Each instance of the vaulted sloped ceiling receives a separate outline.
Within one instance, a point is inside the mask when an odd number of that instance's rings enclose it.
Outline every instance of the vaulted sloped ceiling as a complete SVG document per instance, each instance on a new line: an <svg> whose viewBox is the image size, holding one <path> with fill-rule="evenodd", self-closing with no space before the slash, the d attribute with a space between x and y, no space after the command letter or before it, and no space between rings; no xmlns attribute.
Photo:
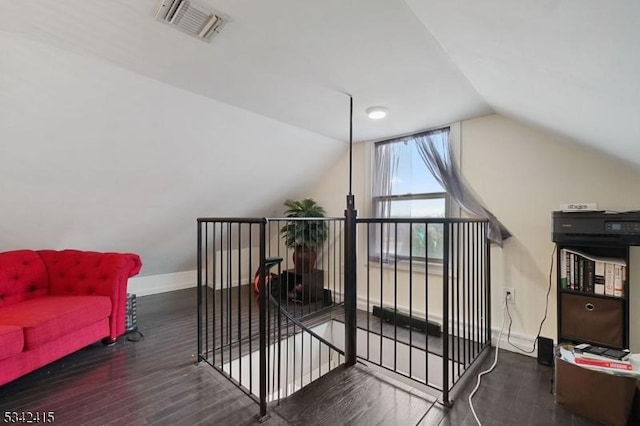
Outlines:
<svg viewBox="0 0 640 426"><path fill-rule="evenodd" d="M640 2L633 0L600 1L596 0L528 0L522 1L500 0L479 1L467 0L406 1L451 59L488 104L498 113L537 125L640 166L640 7Z"/></svg>
<svg viewBox="0 0 640 426"><path fill-rule="evenodd" d="M227 25L210 43L197 40L153 19L156 0L0 0L0 193L4 201L0 216L0 251L23 247L79 248L139 252L145 260L145 275L193 269L196 217L227 215L261 216L279 214L283 199L300 196L348 147L348 93L354 96L354 141L370 140L406 133L496 112L536 124L640 165L639 89L635 81L639 68L638 6L632 1L492 1L336 0L315 1L283 0L201 0L197 2L228 15ZM363 111L373 105L387 106L390 115L384 121L369 121Z"/></svg>
<svg viewBox="0 0 640 426"><path fill-rule="evenodd" d="M207 44L152 19L157 0L63 0L52 2L38 0L4 1L0 19L0 30L82 55L106 60L147 77L335 139L346 140L348 136L348 92L355 97L355 140L368 140L447 123L454 119L468 118L492 112L406 4L400 0L315 1L279 0L201 0L199 4L208 5L230 17L221 34ZM364 109L379 103L389 108L392 119L384 123L366 121Z"/></svg>

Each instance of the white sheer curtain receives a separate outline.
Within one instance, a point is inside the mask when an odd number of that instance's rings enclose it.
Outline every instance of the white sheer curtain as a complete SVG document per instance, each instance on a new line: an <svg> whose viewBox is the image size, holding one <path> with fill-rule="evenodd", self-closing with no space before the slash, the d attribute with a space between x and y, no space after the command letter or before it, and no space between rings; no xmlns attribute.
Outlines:
<svg viewBox="0 0 640 426"><path fill-rule="evenodd" d="M392 179L397 169L399 161L399 156L394 144L384 144L376 147L376 157L373 187L373 192L374 196L390 196L392 192ZM378 227L373 233L374 236L371 249L377 252L379 248L381 251L380 256L382 261L387 261L389 258L390 240L391 242L389 225L373 225ZM375 210L375 217L382 218L390 217L391 204L388 199L381 198L374 204Z"/></svg>
<svg viewBox="0 0 640 426"><path fill-rule="evenodd" d="M456 167L448 140L449 133L448 129L441 130L411 137L417 144L418 151L424 161L427 168L452 199L467 212L482 218L487 218L489 222L488 238L493 242L501 246L504 240L511 236L510 232L500 222L478 199L463 179Z"/></svg>

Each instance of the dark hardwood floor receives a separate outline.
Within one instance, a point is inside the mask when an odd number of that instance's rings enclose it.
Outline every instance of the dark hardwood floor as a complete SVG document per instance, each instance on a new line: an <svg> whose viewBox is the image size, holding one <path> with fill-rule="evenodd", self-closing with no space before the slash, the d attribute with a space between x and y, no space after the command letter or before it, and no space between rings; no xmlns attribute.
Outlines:
<svg viewBox="0 0 640 426"><path fill-rule="evenodd" d="M257 424L258 404L204 363L195 365L196 341L196 303L195 288L138 298L138 324L145 337L136 343L122 338L111 348L95 344L19 379L0 387L0 414L9 411L54 411L57 425L240 425ZM271 410L267 425L409 425L413 424L451 426L475 424L466 398L475 384L475 376L467 378L454 395L455 405L450 409L444 408L428 395L365 366L359 365L353 368L340 368L312 384ZM483 378L483 383L474 400L476 410L484 425L595 425L555 404L551 389L552 368L538 365L535 359L501 350L499 364L493 373ZM491 364L493 358L488 355L479 367L483 369Z"/></svg>

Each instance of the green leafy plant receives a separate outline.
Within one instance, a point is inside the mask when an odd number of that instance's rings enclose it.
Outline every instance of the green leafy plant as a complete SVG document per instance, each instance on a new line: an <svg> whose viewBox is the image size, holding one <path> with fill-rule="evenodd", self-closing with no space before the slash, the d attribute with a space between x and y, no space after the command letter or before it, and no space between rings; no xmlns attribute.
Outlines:
<svg viewBox="0 0 640 426"><path fill-rule="evenodd" d="M286 246L290 248L297 248L314 249L327 239L328 233L328 228L325 221L306 220L290 221L281 228L282 237L285 241ZM312 199L308 198L301 200L295 200L289 199L284 202L284 206L287 207L285 214L287 218L314 218L325 217L325 209Z"/></svg>

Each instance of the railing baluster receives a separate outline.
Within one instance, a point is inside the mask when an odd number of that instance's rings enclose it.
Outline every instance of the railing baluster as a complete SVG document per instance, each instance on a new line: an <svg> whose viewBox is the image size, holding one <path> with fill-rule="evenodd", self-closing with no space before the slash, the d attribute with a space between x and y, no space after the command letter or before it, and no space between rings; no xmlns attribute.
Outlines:
<svg viewBox="0 0 640 426"><path fill-rule="evenodd" d="M428 262L429 258L427 253L426 265L425 263L424 285L425 299L424 298L425 306L425 313L424 324L425 330L428 330L429 325L428 320L429 322L429 272L428 270L429 266ZM428 331L425 340L425 384L428 385L429 381L429 346ZM429 241L427 237L427 242ZM427 226L425 223L425 227ZM427 251L428 254L428 248Z"/></svg>
<svg viewBox="0 0 640 426"><path fill-rule="evenodd" d="M446 407L451 405L449 398L449 285L450 287L449 280L450 244L450 224L444 224L443 247L444 245L443 268L443 339L442 343L443 351L443 376L442 381L443 403Z"/></svg>
<svg viewBox="0 0 640 426"><path fill-rule="evenodd" d="M410 322L409 331L409 377L412 378L413 376L412 372L413 348L412 332L413 330L413 261L413 223L409 223L409 228L409 296L409 324Z"/></svg>
<svg viewBox="0 0 640 426"><path fill-rule="evenodd" d="M461 241L460 224L456 222L453 226L455 230L455 239L456 243L451 247L454 251L453 262L455 262L455 270L456 268L455 277L456 277L455 282L454 298L456 306L455 307L455 322L457 330L456 333L456 338L452 355L454 358L455 365L457 368L457 375L460 376L460 362L461 332L460 328L461 324L460 319L460 277L461 273L460 268L460 251Z"/></svg>
<svg viewBox="0 0 640 426"><path fill-rule="evenodd" d="M383 274L383 257L385 254L383 246L383 242L385 238L383 227L383 222L380 222L380 272L380 304L381 310L384 309L383 288L383 281L384 283ZM379 365L383 365L383 349L383 321L380 321L380 329L379 336L380 340L379 349ZM387 231L389 229L387 225Z"/></svg>
<svg viewBox="0 0 640 426"><path fill-rule="evenodd" d="M469 291L470 279L469 272L470 274L469 263L471 262L470 249L471 244L470 240L469 223L463 224L465 243L465 253L463 266L464 270L463 301L466 302L463 319L465 334L464 332L465 360L464 364L465 368L470 364L471 356L471 348L470 341L471 337L470 333L471 317L470 292Z"/></svg>
<svg viewBox="0 0 640 426"><path fill-rule="evenodd" d="M397 333L397 326L398 322L397 317L397 299L398 265L398 223L394 223L394 228L394 284L394 329L393 327L394 332L393 347L394 352L393 361L394 370L397 370L397 348L398 344Z"/></svg>
<svg viewBox="0 0 640 426"><path fill-rule="evenodd" d="M259 311L260 345L260 355L259 353L260 365L259 390L260 418L264 418L267 414L267 337L267 292L265 284L266 271L264 267L266 255L265 249L266 243L265 228L265 223L263 220L260 224L259 266L260 273L259 284L259 301L260 307Z"/></svg>
<svg viewBox="0 0 640 426"><path fill-rule="evenodd" d="M241 275L242 267L241 251L242 243L241 239L242 233L242 225L238 223L238 261L237 290L238 288L237 321L238 339L239 345L238 349L239 353L239 381L242 385L242 374L243 370L242 365L243 356L242 347L242 322L241 318L242 308L242 295L241 289L242 279Z"/></svg>
<svg viewBox="0 0 640 426"><path fill-rule="evenodd" d="M203 223L199 221L197 223L197 266L198 270L197 275L197 351L198 357L197 361L199 362L201 357L207 353L203 349L203 345L202 330L203 326L202 321L202 275L203 271L202 264L202 233ZM207 316L205 313L205 319Z"/></svg>
<svg viewBox="0 0 640 426"><path fill-rule="evenodd" d="M211 243L212 251L211 255L212 259L212 267L211 271L212 283L212 307L211 311L212 322L211 326L212 332L212 364L216 366L216 353L217 349L216 334L216 298L217 294L216 283L216 256L215 252L216 230L216 224L212 222L212 236ZM208 317L204 320L208 323ZM209 279L208 275L205 279ZM208 264L208 257L206 261Z"/></svg>
<svg viewBox="0 0 640 426"><path fill-rule="evenodd" d="M223 250L224 240L223 224L221 221L220 226L220 286L221 290L220 295L220 357L220 364L222 368L224 365L224 343L225 345L224 336L224 299L225 295L224 290L224 278L223 274L224 266Z"/></svg>
<svg viewBox="0 0 640 426"><path fill-rule="evenodd" d="M205 317L203 321L205 325L206 342L205 347L205 358L209 357L209 351L212 355L212 363L215 364L215 317L214 313L215 307L215 288L209 289L209 277L213 275L215 262L212 262L211 271L209 269L209 257L214 258L214 246L215 236L213 223L211 226L211 241L209 244L209 223L205 221L205 228L204 232L205 236L205 254L202 260L205 264L204 283L205 298L204 302L205 306ZM211 305L211 326L209 323L209 315L210 303ZM211 243L211 251L209 245Z"/></svg>
<svg viewBox="0 0 640 426"><path fill-rule="evenodd" d="M227 240L226 258L226 280L227 296L226 300L227 328L227 344L229 351L229 357L230 363L233 358L232 351L232 341L233 337L232 330L232 285L231 281L232 275L232 247L231 243L232 239L232 222L227 222L227 235L226 242ZM231 363L230 368L231 370Z"/></svg>
<svg viewBox="0 0 640 426"><path fill-rule="evenodd" d="M371 225L367 223L366 228L366 243L367 259L366 280L367 300L366 323L366 330L370 330L370 316L369 312L372 310L370 300L370 287L371 283L370 272L370 261L371 257L370 248L370 233ZM367 338L366 343L366 358L370 360L370 333L366 333Z"/></svg>

